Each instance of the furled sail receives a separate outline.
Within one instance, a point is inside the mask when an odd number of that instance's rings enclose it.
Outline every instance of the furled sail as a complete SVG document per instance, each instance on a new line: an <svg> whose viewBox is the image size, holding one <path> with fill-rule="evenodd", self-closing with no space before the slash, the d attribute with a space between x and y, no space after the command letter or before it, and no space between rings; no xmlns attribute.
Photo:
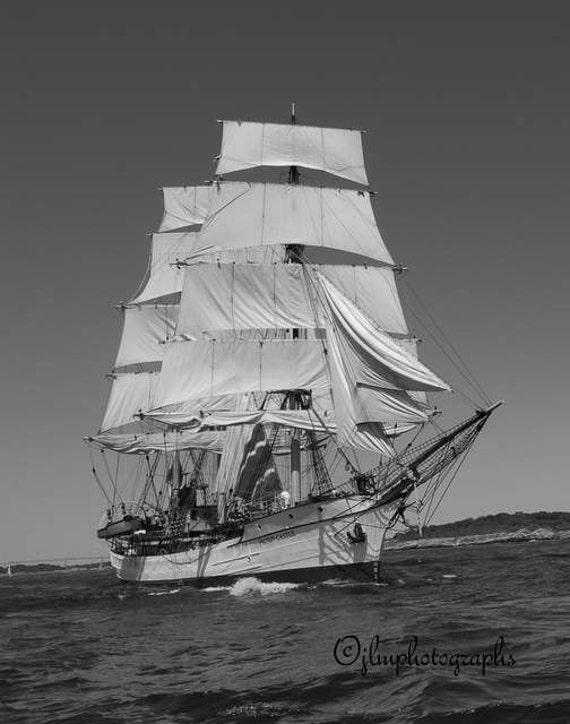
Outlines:
<svg viewBox="0 0 570 724"><path fill-rule="evenodd" d="M291 410L264 404L260 401L245 411L237 406L242 394L192 400L151 411L145 416L168 425L200 428L211 427L230 427L244 425L273 424L316 432L334 434L337 429L335 407L330 389L312 389L310 409ZM398 430L427 421L426 411L406 392L353 386L352 393L355 425L381 421L387 429L397 425Z"/></svg>
<svg viewBox="0 0 570 724"><path fill-rule="evenodd" d="M203 426L216 427L222 426L227 427L238 425L274 424L317 432L327 433L335 431L335 423L325 424L319 420L319 416L312 410L291 410L259 409L257 410L240 412L234 411L213 412L202 417L200 421Z"/></svg>
<svg viewBox="0 0 570 724"><path fill-rule="evenodd" d="M218 411L228 411L236 409L236 396L232 395L223 395L218 397L208 397L196 399L192 399L175 404L164 406L158 409L149 412L148 417L167 425L172 426L180 426L199 425L205 414Z"/></svg>
<svg viewBox="0 0 570 724"><path fill-rule="evenodd" d="M190 449L205 450L221 454L226 436L224 432L216 431L184 431L173 431L149 433L102 433L94 437L93 441L105 448L121 453L134 454L140 454L154 452L172 452Z"/></svg>
<svg viewBox="0 0 570 724"><path fill-rule="evenodd" d="M283 396L278 394L270 397L265 393L259 393L246 410L239 406L243 393L192 399L169 405L150 411L146 417L171 426L198 427L203 425L214 426L220 425L231 426L238 424L255 424L266 421L284 425L312 429L328 429L334 427L334 406L329 389L314 389L311 394L311 410L297 410L283 409Z"/></svg>
<svg viewBox="0 0 570 724"><path fill-rule="evenodd" d="M364 185L368 184L364 164L361 131L356 130L323 128L307 126L235 121L223 121L223 133L221 153L216 171L220 175L261 166L299 166L326 172Z"/></svg>
<svg viewBox="0 0 570 724"><path fill-rule="evenodd" d="M393 265L393 261L383 242L376 224L368 192L297 185L282 185L265 183L225 182L215 184L210 209L191 256L196 257L207 253L248 247L282 245L299 245L337 250L358 255L378 263Z"/></svg>

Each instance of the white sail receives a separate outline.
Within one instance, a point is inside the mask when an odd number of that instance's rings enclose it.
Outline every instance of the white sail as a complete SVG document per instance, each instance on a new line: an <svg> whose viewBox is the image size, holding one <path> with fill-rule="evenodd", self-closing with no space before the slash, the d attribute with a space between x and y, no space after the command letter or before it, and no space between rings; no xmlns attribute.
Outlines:
<svg viewBox="0 0 570 724"><path fill-rule="evenodd" d="M197 236L196 232L179 232L181 233L152 234L151 256L146 280L141 289L130 302L134 304L151 303L163 297L169 297L180 293L182 289L185 267L179 264L190 256L195 245Z"/></svg>
<svg viewBox="0 0 570 724"><path fill-rule="evenodd" d="M317 307L312 299L303 266L295 264L283 265L221 264L217 265L197 265L188 267L182 297L183 301L178 329L178 334L187 334L198 337L205 331L290 328L315 328L322 325L317 324Z"/></svg>
<svg viewBox="0 0 570 724"><path fill-rule="evenodd" d="M330 265L314 267L319 271L330 281L356 306L375 322L381 330L393 334L402 335L407 334L408 330L397 291L393 270L388 267L345 265Z"/></svg>
<svg viewBox="0 0 570 724"><path fill-rule="evenodd" d="M403 346L410 355L417 359L419 358L419 347L421 340L415 337L410 337L406 338L398 339L398 343ZM434 412L430 405L425 391L415 390L411 390L407 392L413 400L423 409L427 411Z"/></svg>
<svg viewBox="0 0 570 724"><path fill-rule="evenodd" d="M381 388L411 390L450 390L449 386L415 358L407 352L403 346L376 328L368 318L326 279L320 274L319 279L331 314L334 330L346 368L356 383Z"/></svg>
<svg viewBox="0 0 570 724"><path fill-rule="evenodd" d="M144 305L124 308L124 319L123 332L115 365L115 369L136 364L161 361L164 355L165 341L174 336L179 310L179 305Z"/></svg>
<svg viewBox="0 0 570 724"><path fill-rule="evenodd" d="M219 175L261 166L299 166L326 172L364 185L368 184L364 163L362 145L362 132L355 130L322 128L309 126L233 121L224 121L221 154L216 171Z"/></svg>
<svg viewBox="0 0 570 724"><path fill-rule="evenodd" d="M153 452L172 452L191 449L205 450L221 454L225 442L226 436L224 432L216 431L184 431L170 431L163 433L102 433L94 437L93 441L107 449L126 454L141 454Z"/></svg>
<svg viewBox="0 0 570 724"><path fill-rule="evenodd" d="M207 253L250 247L294 244L342 251L393 266L393 261L384 244L376 225L368 192L297 185L285 185L239 182L223 182L215 185L210 211L199 235L192 257Z"/></svg>
<svg viewBox="0 0 570 724"><path fill-rule="evenodd" d="M427 419L425 414L404 391L381 390L358 386L351 371L347 366L346 359L335 330L331 327L327 331L327 342L329 354L332 388L337 426L337 443L344 449L362 450L379 453L385 457L395 456L395 451L390 440L394 435L396 426L405 426L408 430Z"/></svg>
<svg viewBox="0 0 570 724"><path fill-rule="evenodd" d="M355 402L355 387L346 375L338 346L335 341L333 336L329 340L329 351L332 389L337 423L337 431L336 440L339 447L347 451L354 450L373 452L391 458L394 454L394 450L380 423L367 423L359 424L357 409Z"/></svg>
<svg viewBox="0 0 570 724"><path fill-rule="evenodd" d="M425 422L428 418L425 409L417 403L412 394L403 390L389 390L360 386L356 384L351 386L351 396L355 412L355 420L357 424L381 422L384 426L390 426L396 424L416 424ZM347 372L346 377L350 381L350 376Z"/></svg>
<svg viewBox="0 0 570 724"><path fill-rule="evenodd" d="M137 413L145 412L153 406L154 398L159 376L158 372L142 372L140 373L118 373L113 376L112 385L103 421L100 428L100 432L104 432L135 422Z"/></svg>
<svg viewBox="0 0 570 724"><path fill-rule="evenodd" d="M176 341L167 345L156 401L156 408L198 398L258 391L302 389L324 389L330 386L327 373L326 356L321 342L317 340L293 339L273 339L262 342L247 339L243 340L219 341L214 339L207 341Z"/></svg>
<svg viewBox="0 0 570 724"><path fill-rule="evenodd" d="M190 265L186 272L179 326L179 333L197 335L206 330L289 328L318 328L324 325L312 277L301 264L226 264L212 265ZM323 265L317 268L357 306L365 312L384 331L400 335L408 333L396 287L393 272L390 268L336 265Z"/></svg>
<svg viewBox="0 0 570 724"><path fill-rule="evenodd" d="M206 217L209 206L212 186L208 185L203 186L173 187L163 188L164 202L164 213L162 221L159 227L159 232L171 232L189 226L202 224Z"/></svg>

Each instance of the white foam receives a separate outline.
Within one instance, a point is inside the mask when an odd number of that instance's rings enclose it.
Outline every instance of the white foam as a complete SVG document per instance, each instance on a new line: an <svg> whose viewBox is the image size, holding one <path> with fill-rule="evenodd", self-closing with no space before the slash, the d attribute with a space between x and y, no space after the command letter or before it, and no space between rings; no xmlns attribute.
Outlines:
<svg viewBox="0 0 570 724"><path fill-rule="evenodd" d="M354 581L343 579L328 579L317 584L319 586L341 587L345 587L353 585Z"/></svg>
<svg viewBox="0 0 570 724"><path fill-rule="evenodd" d="M455 578L458 576L455 574L444 574L443 573L442 578L451 579Z"/></svg>
<svg viewBox="0 0 570 724"><path fill-rule="evenodd" d="M236 596L241 596L253 594L267 595L283 593L298 588L303 584L293 583L280 583L272 582L264 583L253 577L241 578L233 584L230 589L230 594Z"/></svg>
<svg viewBox="0 0 570 724"><path fill-rule="evenodd" d="M149 592L148 595L150 596L154 596L171 595L179 593L179 591L182 589L178 588L177 589L173 589L168 591L163 591Z"/></svg>
<svg viewBox="0 0 570 724"><path fill-rule="evenodd" d="M232 588L229 586L211 586L213 587L208 587L200 589L203 592L213 592L228 591Z"/></svg>

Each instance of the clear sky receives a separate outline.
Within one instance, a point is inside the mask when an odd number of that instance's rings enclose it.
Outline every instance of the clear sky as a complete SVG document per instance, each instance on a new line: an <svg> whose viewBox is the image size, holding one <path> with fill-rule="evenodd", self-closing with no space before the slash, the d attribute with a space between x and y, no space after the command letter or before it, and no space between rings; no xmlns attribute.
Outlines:
<svg viewBox="0 0 570 724"><path fill-rule="evenodd" d="M365 151L379 227L394 257L411 269L407 277L490 396L507 402L488 425L438 513L438 522L502 511L568 510L568 290L570 50L563 3L323 1L61 2L3 3L0 45L2 177L1 364L0 561L102 552L94 532L105 503L92 478L88 450L81 437L97 431L109 388L104 376L113 363L121 330L114 304L134 293L146 267L149 238L161 219L160 187L210 179L221 136L216 118L287 121L290 99L296 99L300 123L367 129ZM424 357L446 378L447 367L425 340Z"/></svg>

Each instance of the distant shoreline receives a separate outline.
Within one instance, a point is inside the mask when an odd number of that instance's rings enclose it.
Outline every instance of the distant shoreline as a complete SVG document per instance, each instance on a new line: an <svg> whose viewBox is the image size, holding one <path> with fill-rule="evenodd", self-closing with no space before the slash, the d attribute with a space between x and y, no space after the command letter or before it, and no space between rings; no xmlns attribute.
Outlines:
<svg viewBox="0 0 570 724"><path fill-rule="evenodd" d="M570 530L555 531L550 529L538 528L533 530L523 529L512 532L502 532L438 538L428 537L424 538L420 537L412 540L402 540L397 537L386 541L385 550L398 550L422 548L450 547L508 542L516 543L570 539Z"/></svg>
<svg viewBox="0 0 570 724"><path fill-rule="evenodd" d="M57 571L70 572L80 570L97 570L110 567L110 560L94 563L76 563L67 565L63 564L49 563L12 563L8 566L0 566L0 575L9 575L19 573L37 573ZM7 572L10 567L10 573Z"/></svg>
<svg viewBox="0 0 570 724"><path fill-rule="evenodd" d="M398 533L392 538L386 541L385 549L392 550L439 547L451 547L463 545L477 545L489 543L508 542L518 543L522 542L570 539L570 512L542 512L533 513L503 513L468 519L451 523L426 527L420 537L417 529Z"/></svg>

